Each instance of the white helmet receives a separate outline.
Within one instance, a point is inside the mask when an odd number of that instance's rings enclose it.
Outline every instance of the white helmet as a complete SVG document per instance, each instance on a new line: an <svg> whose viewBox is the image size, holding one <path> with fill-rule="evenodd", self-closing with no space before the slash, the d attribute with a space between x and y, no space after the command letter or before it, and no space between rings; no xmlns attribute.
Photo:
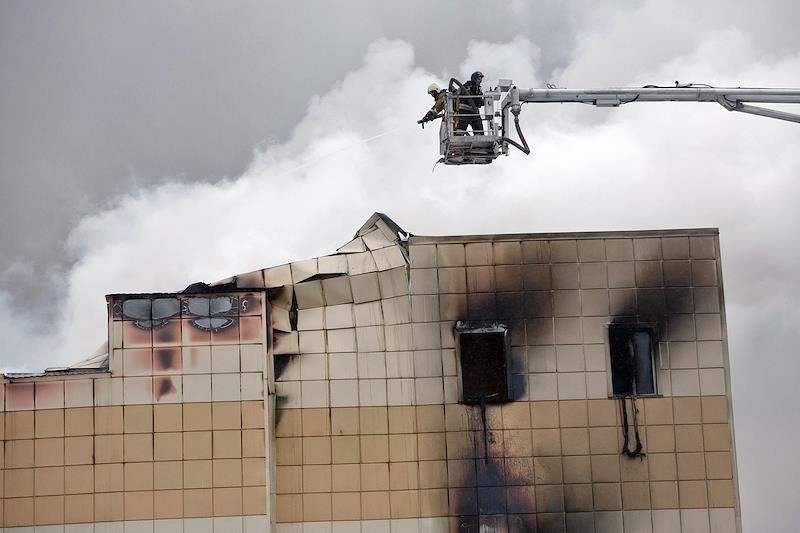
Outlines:
<svg viewBox="0 0 800 533"><path fill-rule="evenodd" d="M440 91L440 87L436 83L432 83L428 86L427 91L427 93L435 92L439 92Z"/></svg>

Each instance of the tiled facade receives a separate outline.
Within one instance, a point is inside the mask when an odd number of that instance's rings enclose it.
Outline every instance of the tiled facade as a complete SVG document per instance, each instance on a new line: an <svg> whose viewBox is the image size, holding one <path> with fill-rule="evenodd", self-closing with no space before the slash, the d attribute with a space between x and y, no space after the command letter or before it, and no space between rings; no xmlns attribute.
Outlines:
<svg viewBox="0 0 800 533"><path fill-rule="evenodd" d="M194 286L179 294L109 296L109 370L7 377L4 384L3 524L8 528L54 525L52 531L79 531L478 532L716 533L740 530L718 234L715 229L573 234L432 237L406 236L389 218L375 214L337 254L240 275L211 286ZM618 322L646 324L654 329L657 395L638 398L638 427L646 457L620 455L623 440L620 401L611 397L608 327ZM482 407L460 404L459 355L453 328L458 320L502 323L510 329L510 402Z"/></svg>

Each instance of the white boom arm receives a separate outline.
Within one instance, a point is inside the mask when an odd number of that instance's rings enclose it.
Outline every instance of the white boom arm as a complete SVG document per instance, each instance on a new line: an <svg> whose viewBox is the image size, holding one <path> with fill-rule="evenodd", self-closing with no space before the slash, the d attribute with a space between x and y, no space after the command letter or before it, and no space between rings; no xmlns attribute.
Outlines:
<svg viewBox="0 0 800 533"><path fill-rule="evenodd" d="M472 164L489 163L502 154L508 154L508 146L512 145L529 154L529 149L519 126L519 116L522 103L580 103L603 107L614 107L635 102L710 102L719 104L729 111L737 111L782 120L800 123L800 114L751 105L753 103L778 104L800 104L800 89L790 88L721 88L693 84L671 87L649 86L638 88L567 89L561 88L531 89L519 89L509 80L500 80L498 87L485 93L482 97L465 97L463 92L454 89L458 82L452 79L440 139L442 159L446 164ZM457 111L456 101L466 101L470 98L483 100L475 103L483 106L483 113ZM484 124L484 130L467 136L466 126L458 126L460 119L467 123L471 117L480 117ZM509 114L514 115L514 125L519 136L521 144L509 138L510 129ZM495 109L495 102L499 103L499 109Z"/></svg>
<svg viewBox="0 0 800 533"><path fill-rule="evenodd" d="M528 103L566 103L570 102L590 104L600 107L613 107L634 102L657 102L670 101L693 102L716 102L731 111L737 111L800 123L800 115L749 105L745 103L800 103L800 89L742 88L724 88L686 86L682 87L665 87L619 88L577 90L563 89L533 89L521 90L511 86L507 100Z"/></svg>

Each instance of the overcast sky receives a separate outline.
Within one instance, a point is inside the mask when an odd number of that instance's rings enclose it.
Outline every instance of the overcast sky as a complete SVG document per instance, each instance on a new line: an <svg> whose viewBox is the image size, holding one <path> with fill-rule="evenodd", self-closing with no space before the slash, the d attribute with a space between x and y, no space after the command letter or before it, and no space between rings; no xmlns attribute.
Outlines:
<svg viewBox="0 0 800 533"><path fill-rule="evenodd" d="M800 126L728 112L711 104L634 104L615 110L554 106L525 106L522 121L534 155L513 154L485 168L432 167L437 157L436 127L420 131L413 122L430 106L426 84L482 69L488 82L511 76L522 87L669 84L676 80L724 85L800 87L799 3L795 1L645 1L437 2L407 1L387 7L377 2L57 2L0 0L0 337L0 369L37 369L82 358L103 340L106 293L181 289L190 283L334 251L375 210L386 212L407 230L419 234L448 234L701 227L720 227L745 531L794 531L800 519L800 470L794 457L800 424L794 392L800 367L793 334L798 324L800 198Z"/></svg>

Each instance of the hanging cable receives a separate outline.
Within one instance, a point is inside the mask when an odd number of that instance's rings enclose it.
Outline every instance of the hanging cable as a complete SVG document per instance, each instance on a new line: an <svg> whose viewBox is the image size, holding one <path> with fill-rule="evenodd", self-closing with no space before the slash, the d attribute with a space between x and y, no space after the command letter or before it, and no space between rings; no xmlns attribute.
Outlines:
<svg viewBox="0 0 800 533"><path fill-rule="evenodd" d="M631 393L620 398L623 433L623 447L621 453L633 458L638 457L642 459L647 455L642 450L643 446L641 440L638 423L638 416L639 410L636 402L637 394L638 368L636 362L636 352L634 346L633 341L630 337L627 342L628 356L628 360L631 365L632 374L631 379ZM636 443L634 450L630 450L629 435L630 431L628 421L628 417L626 401L628 397L631 399L631 405L634 436Z"/></svg>

